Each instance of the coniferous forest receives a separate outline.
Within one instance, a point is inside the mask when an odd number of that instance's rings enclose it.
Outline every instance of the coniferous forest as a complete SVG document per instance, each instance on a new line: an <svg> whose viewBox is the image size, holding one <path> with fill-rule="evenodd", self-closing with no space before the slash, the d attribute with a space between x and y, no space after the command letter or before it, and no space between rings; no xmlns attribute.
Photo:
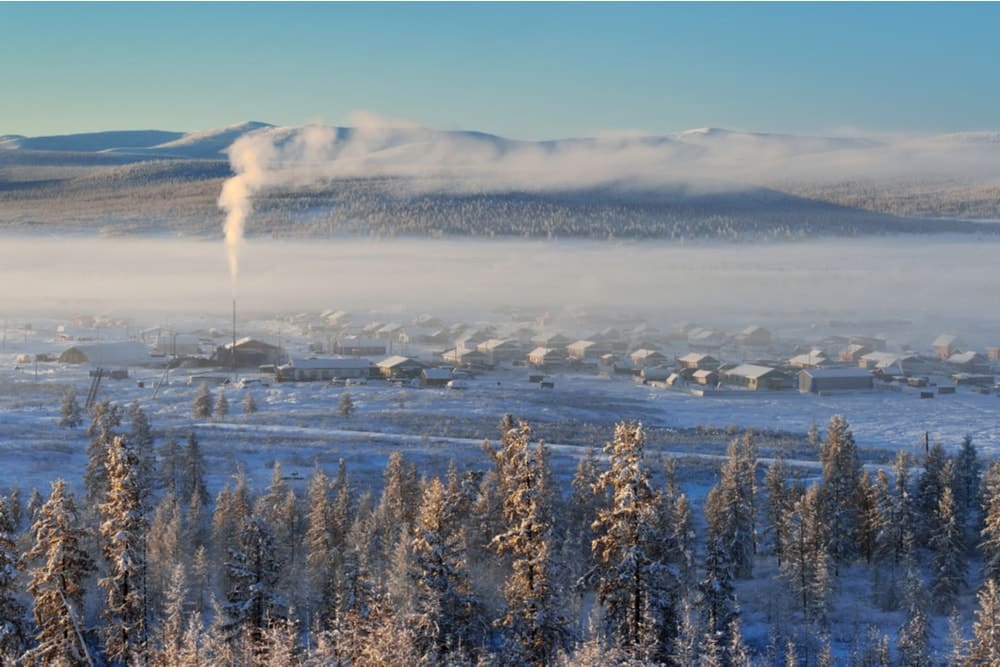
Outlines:
<svg viewBox="0 0 1000 667"><path fill-rule="evenodd" d="M213 498L207 493L203 458L197 436L158 442L143 408L106 402L96 405L88 425L88 465L80 479L55 480L47 494L14 490L0 498L0 665L614 665L741 666L745 665L978 666L1000 664L1000 462L983 462L969 437L950 455L937 443L918 459L901 452L892 465L862 466L847 419L836 415L815 439L819 465L805 474L779 458L760 459L752 432L733 439L703 503L693 504L678 478L676 460L648 454L641 423L617 423L602 452L587 450L568 485L552 473L547 446L534 436L530 424L503 416L497 439L484 441L480 466L461 471L454 462L442 478L426 476L398 451L389 457L378 493L357 488L344 462L331 476L317 466L304 488L293 489L276 462L270 485L256 490L239 474ZM848 589L885 615L855 623L856 636L843 637L844 609L831 601ZM766 587L774 609L749 623L742 612ZM79 408L68 399L62 409L62 426L83 425Z"/></svg>

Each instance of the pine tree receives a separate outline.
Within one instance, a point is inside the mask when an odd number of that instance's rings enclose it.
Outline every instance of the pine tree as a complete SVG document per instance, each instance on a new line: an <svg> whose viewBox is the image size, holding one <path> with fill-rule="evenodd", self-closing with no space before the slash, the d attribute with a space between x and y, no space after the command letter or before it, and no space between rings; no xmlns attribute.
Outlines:
<svg viewBox="0 0 1000 667"><path fill-rule="evenodd" d="M730 443L727 460L721 470L720 482L709 492L705 502L705 507L710 533L717 542L717 546L723 553L719 556L732 564L734 577L749 578L752 574L755 543L756 449L751 435L747 434L742 440L734 440Z"/></svg>
<svg viewBox="0 0 1000 667"><path fill-rule="evenodd" d="M71 388L65 392L60 410L59 426L65 428L75 428L81 425L83 421L81 408L79 404L75 390Z"/></svg>
<svg viewBox="0 0 1000 667"><path fill-rule="evenodd" d="M175 438L171 437L160 448L159 456L160 460L159 471L159 487L170 493L180 494L181 490L183 467L183 454L179 444Z"/></svg>
<svg viewBox="0 0 1000 667"><path fill-rule="evenodd" d="M973 444L971 436L965 435L960 449L955 457L953 482L952 486L957 515L961 518L963 529L967 529L971 523L970 519L978 508L979 486L981 467L976 448Z"/></svg>
<svg viewBox="0 0 1000 667"><path fill-rule="evenodd" d="M975 613L977 618L973 627L973 640L971 644L967 665L971 667L1000 664L1000 583L995 579L990 578L985 582L978 595L978 608Z"/></svg>
<svg viewBox="0 0 1000 667"><path fill-rule="evenodd" d="M223 389L220 388L217 399L214 405L214 412L217 417L221 419L226 417L229 412L229 404Z"/></svg>
<svg viewBox="0 0 1000 667"><path fill-rule="evenodd" d="M253 394L248 392L245 397L242 403L242 407L244 414L253 414L258 411L258 407L253 395Z"/></svg>
<svg viewBox="0 0 1000 667"><path fill-rule="evenodd" d="M87 435L92 438L86 450L88 460L85 476L86 499L89 505L95 505L103 501L107 493L108 485L106 464L108 450L114 438L122 434L114 430L121 425L122 417L120 405L105 401L94 406L92 422L88 428Z"/></svg>
<svg viewBox="0 0 1000 667"><path fill-rule="evenodd" d="M948 459L941 443L936 443L929 448L924 463L924 470L918 480L914 500L914 507L916 520L914 533L917 544L923 545L928 543L931 535L936 531L937 527L935 522L938 506L943 488L941 479L943 469Z"/></svg>
<svg viewBox="0 0 1000 667"><path fill-rule="evenodd" d="M929 652L929 621L926 611L927 603L923 583L912 565L907 574L906 589L906 598L907 610L906 621L900 630L897 645L901 662L909 667L928 667L931 663Z"/></svg>
<svg viewBox="0 0 1000 667"><path fill-rule="evenodd" d="M144 501L150 494L154 485L156 458L154 447L155 440L149 420L144 410L136 402L132 402L129 407L128 412L131 427L128 436L128 442L137 459L138 465L138 478Z"/></svg>
<svg viewBox="0 0 1000 667"><path fill-rule="evenodd" d="M825 617L830 589L829 556L829 543L820 505L820 493L818 485L813 485L800 500L796 502L789 514L786 541L782 549L784 556L781 568L781 575L800 599L803 613L807 619L822 621Z"/></svg>
<svg viewBox="0 0 1000 667"><path fill-rule="evenodd" d="M981 533L981 540L979 546L984 558L984 578L1000 581L1000 459L992 463L983 477L982 504L984 519L984 523Z"/></svg>
<svg viewBox="0 0 1000 667"><path fill-rule="evenodd" d="M238 538L238 547L230 551L230 557L226 564L230 582L225 610L228 619L226 630L230 638L240 637L243 632L247 632L251 641L251 648L255 649L262 644L265 629L272 620L284 618L286 607L274 591L278 578L278 564L274 549L274 537L263 520L252 515L243 520Z"/></svg>
<svg viewBox="0 0 1000 667"><path fill-rule="evenodd" d="M338 410L342 416L349 417L352 413L355 407L354 400L348 391L341 394L338 404Z"/></svg>
<svg viewBox="0 0 1000 667"><path fill-rule="evenodd" d="M645 436L640 424L623 422L616 425L614 440L605 446L611 467L599 478L597 492L611 491L611 505L599 509L594 525L597 536L593 542L593 551L601 569L598 586L598 599L603 608L607 632L624 652L634 657L640 656L645 645L655 644L654 659L661 659L672 642L676 624L675 602L678 584L664 552L664 530L660 522L661 499L650 485L648 471L643 464Z"/></svg>
<svg viewBox="0 0 1000 667"><path fill-rule="evenodd" d="M211 393L207 384L203 382L200 385L196 394L193 405L193 418L198 419L206 419L212 416L213 407Z"/></svg>
<svg viewBox="0 0 1000 667"><path fill-rule="evenodd" d="M943 468L941 476L942 489L934 523L935 528L930 537L930 546L932 554L931 596L939 612L944 613L951 609L965 581L966 564L963 531L958 518L952 493L953 469L952 461L948 461Z"/></svg>
<svg viewBox="0 0 1000 667"><path fill-rule="evenodd" d="M182 504L190 504L193 496L197 495L201 505L206 506L210 500L204 479L205 465L199 442L194 432L188 436L183 458L183 467L181 477L181 491L179 498Z"/></svg>
<svg viewBox="0 0 1000 667"><path fill-rule="evenodd" d="M416 589L416 617L413 622L418 648L431 661L440 661L458 646L469 646L476 634L474 626L478 603L471 595L471 587L466 569L466 556L462 532L453 532L446 524L448 513L445 504L444 488L439 479L433 478L425 489L412 541L413 563L411 573Z"/></svg>
<svg viewBox="0 0 1000 667"><path fill-rule="evenodd" d="M820 502L830 541L830 553L835 575L839 573L839 564L849 562L856 554L855 540L859 525L857 503L861 466L853 436L843 415L836 415L831 418L826 437L822 443L820 456L823 467L823 480L820 489Z"/></svg>
<svg viewBox="0 0 1000 667"><path fill-rule="evenodd" d="M37 629L36 638L37 646L24 656L25 663L52 665L92 663L83 634L84 627L82 607L85 579L94 568L91 559L82 546L84 535L80 526L73 496L67 492L65 482L60 479L52 482L52 493L39 510L32 528L35 543L25 555L25 561L40 563L31 571L28 592L34 600L34 618Z"/></svg>
<svg viewBox="0 0 1000 667"><path fill-rule="evenodd" d="M142 664L147 657L145 540L147 525L142 510L139 460L123 437L116 437L112 442L107 458L109 488L106 502L100 505L102 520L100 530L103 541L104 556L108 566L108 575L99 581L106 594L103 614L108 624L104 630L106 653L113 661L125 661L135 664Z"/></svg>
<svg viewBox="0 0 1000 667"><path fill-rule="evenodd" d="M312 596L310 605L319 621L325 624L332 613L335 597L334 569L336 556L333 543L332 508L329 492L329 481L322 469L317 466L310 477L307 492L308 515L305 537L306 563L306 577Z"/></svg>
<svg viewBox="0 0 1000 667"><path fill-rule="evenodd" d="M521 647L521 659L532 665L545 665L551 661L556 651L565 646L568 635L566 621L561 612L563 602L553 554L551 487L547 453L543 443L530 444L531 429L523 420L517 427L507 432L501 440L505 479L501 485L506 492L503 502L504 531L494 537L491 543L499 555L509 554L512 558L512 570L503 588L508 610L499 623Z"/></svg>
<svg viewBox="0 0 1000 667"><path fill-rule="evenodd" d="M9 509L10 505L7 499L0 496L0 664L13 664L21 654L27 637L27 630L25 626L26 607L18 600L16 581L16 575L18 560L15 539L15 525Z"/></svg>

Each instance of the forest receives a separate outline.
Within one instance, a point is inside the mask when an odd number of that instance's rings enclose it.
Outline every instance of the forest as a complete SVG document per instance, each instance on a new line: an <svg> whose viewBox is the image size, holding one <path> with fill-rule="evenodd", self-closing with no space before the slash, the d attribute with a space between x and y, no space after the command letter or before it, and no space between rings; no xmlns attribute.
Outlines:
<svg viewBox="0 0 1000 667"><path fill-rule="evenodd" d="M196 435L159 441L142 406L102 402L89 414L87 464L81 479L55 480L47 497L34 489L26 500L16 488L0 498L0 663L7 665L609 665L748 666L1000 665L1000 462L982 462L970 437L951 456L937 443L918 458L901 451L892 464L862 466L849 424L840 414L809 435L821 467L809 471L778 458L760 460L753 432L733 437L711 489L695 503L686 492L674 458L647 455L643 426L630 420L617 423L602 452L589 449L561 487L549 464L549 451L526 422L504 415L496 441L483 440L482 465L428 478L398 450L388 458L379 494L358 489L343 461L331 475L318 466L299 492L275 461L270 486L254 490L240 473L212 499L206 490L204 457ZM848 642L840 635L834 597L849 589L868 598L863 603L903 621L897 628L871 623ZM744 613L768 578L779 593L767 627L750 629ZM85 417L71 392L62 403L60 426L83 429ZM193 411L212 411L202 395ZM947 637L935 631L947 620Z"/></svg>

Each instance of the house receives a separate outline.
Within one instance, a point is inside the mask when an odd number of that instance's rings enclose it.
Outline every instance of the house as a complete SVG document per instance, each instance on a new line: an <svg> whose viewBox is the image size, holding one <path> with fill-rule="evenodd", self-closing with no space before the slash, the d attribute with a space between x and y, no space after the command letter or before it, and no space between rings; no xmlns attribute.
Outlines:
<svg viewBox="0 0 1000 667"><path fill-rule="evenodd" d="M646 348L642 348L633 352L630 356L632 364L637 367L654 366L658 366L666 364L668 360L666 356L657 350Z"/></svg>
<svg viewBox="0 0 1000 667"><path fill-rule="evenodd" d="M794 356L787 361L787 365L796 368L815 368L829 364L829 360L821 350L814 350Z"/></svg>
<svg viewBox="0 0 1000 667"><path fill-rule="evenodd" d="M117 342L102 342L79 345L71 347L62 352L57 360L61 363L78 364L84 363L96 366L112 365L117 366L142 365L149 364L153 361L148 347L140 341L119 341Z"/></svg>
<svg viewBox="0 0 1000 667"><path fill-rule="evenodd" d="M537 347L528 353L528 362L532 365L538 367L554 367L566 365L567 357L565 349L561 348Z"/></svg>
<svg viewBox="0 0 1000 667"><path fill-rule="evenodd" d="M947 359L947 364L958 369L962 372L971 373L987 373L991 368L991 363L986 357L974 351L968 351L952 354Z"/></svg>
<svg viewBox="0 0 1000 667"><path fill-rule="evenodd" d="M695 352L690 352L678 358L678 361L683 368L694 370L717 370L721 364L719 360L707 354Z"/></svg>
<svg viewBox="0 0 1000 667"><path fill-rule="evenodd" d="M443 360L448 363L458 366L472 368L489 368L490 366L487 355L474 349L455 348L446 351L441 355Z"/></svg>
<svg viewBox="0 0 1000 667"><path fill-rule="evenodd" d="M768 329L755 325L751 325L744 329L736 336L736 340L740 345L751 346L765 346L771 344L771 334Z"/></svg>
<svg viewBox="0 0 1000 667"><path fill-rule="evenodd" d="M956 385L971 386L989 388L994 386L995 379L993 375L989 374L980 374L962 372L951 375L951 379Z"/></svg>
<svg viewBox="0 0 1000 667"><path fill-rule="evenodd" d="M710 329L696 328L687 335L689 351L698 352L716 352L722 347L725 342L725 338L723 334Z"/></svg>
<svg viewBox="0 0 1000 667"><path fill-rule="evenodd" d="M335 379L358 378L370 379L375 373L375 366L369 359L338 357L336 358L291 358L287 364L277 366L275 370L275 379L279 382L296 381L327 381Z"/></svg>
<svg viewBox="0 0 1000 667"><path fill-rule="evenodd" d="M609 345L590 340L579 340L565 347L569 359L582 362L597 363L603 355L614 352Z"/></svg>
<svg viewBox="0 0 1000 667"><path fill-rule="evenodd" d="M416 378L420 376L426 365L419 361L408 357L398 355L394 355L380 361L376 365L380 374L384 377L393 379L406 378Z"/></svg>
<svg viewBox="0 0 1000 667"><path fill-rule="evenodd" d="M404 331L403 325L399 323L393 322L384 325L374 332L374 334L377 338L388 341L400 341Z"/></svg>
<svg viewBox="0 0 1000 667"><path fill-rule="evenodd" d="M425 368L420 375L423 385L430 387L445 387L453 378L452 370L448 368Z"/></svg>
<svg viewBox="0 0 1000 667"><path fill-rule="evenodd" d="M718 372L711 370L699 370L694 372L692 377L694 382L699 385L714 386L718 384L719 378Z"/></svg>
<svg viewBox="0 0 1000 667"><path fill-rule="evenodd" d="M523 357L523 352L520 344L516 339L502 338L491 338L476 345L476 350L486 355L487 361L490 365L496 365L500 363L508 363Z"/></svg>
<svg viewBox="0 0 1000 667"><path fill-rule="evenodd" d="M838 357L840 361L857 363L861 358L863 356L874 352L875 350L866 345L856 343L852 343L839 352Z"/></svg>
<svg viewBox="0 0 1000 667"><path fill-rule="evenodd" d="M574 341L568 337L558 332L554 332L536 336L531 339L531 342L538 347L557 348L561 347L564 348Z"/></svg>
<svg viewBox="0 0 1000 667"><path fill-rule="evenodd" d="M722 373L722 379L726 383L744 387L752 391L769 390L778 390L789 388L791 384L789 377L778 369L772 367L754 364L743 364L727 370Z"/></svg>
<svg viewBox="0 0 1000 667"><path fill-rule="evenodd" d="M639 376L642 379L643 383L658 382L667 382L668 378L673 374L669 368L661 367L646 367L641 372Z"/></svg>
<svg viewBox="0 0 1000 667"><path fill-rule="evenodd" d="M959 341L956 335L948 334L942 334L933 341L932 346L940 359L947 360L950 356L959 351Z"/></svg>
<svg viewBox="0 0 1000 667"><path fill-rule="evenodd" d="M883 338L875 336L869 336L857 335L851 337L850 344L858 345L870 348L870 351L884 351L886 347L886 340Z"/></svg>
<svg viewBox="0 0 1000 667"><path fill-rule="evenodd" d="M257 367L263 365L277 365L283 363L287 358L284 350L277 346L261 341L246 337L236 341L234 354L233 343L228 343L218 348L213 356L213 361L224 367L233 367L235 358L235 366L239 368Z"/></svg>
<svg viewBox="0 0 1000 667"><path fill-rule="evenodd" d="M818 368L804 369L798 374L800 392L820 394L830 392L871 390L874 385L872 374L863 368Z"/></svg>
<svg viewBox="0 0 1000 667"><path fill-rule="evenodd" d="M387 348L385 343L379 340L372 338L366 338L355 335L349 335L337 339L333 346L333 352L338 355L358 357L365 356L378 356L385 355Z"/></svg>

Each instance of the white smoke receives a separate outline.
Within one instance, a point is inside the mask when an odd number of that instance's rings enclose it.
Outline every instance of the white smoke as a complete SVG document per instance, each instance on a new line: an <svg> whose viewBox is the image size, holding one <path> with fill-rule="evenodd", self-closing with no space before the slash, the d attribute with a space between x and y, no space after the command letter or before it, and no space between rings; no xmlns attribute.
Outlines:
<svg viewBox="0 0 1000 667"><path fill-rule="evenodd" d="M587 139L540 142L516 141L479 133L435 131L410 122L388 120L366 112L351 115L351 131L320 125L268 128L242 136L227 150L235 176L225 182L218 204L226 212L225 235L234 287L238 271L239 249L255 197L270 189L311 187L346 178L400 178L396 185L417 192L486 192L564 190L610 185L625 188L678 187L697 192L733 191L749 187L855 181L974 180L979 183L1000 181L1000 134L978 133L931 136L895 136L869 140L855 136L837 138L745 133L706 129L661 136L610 134Z"/></svg>

